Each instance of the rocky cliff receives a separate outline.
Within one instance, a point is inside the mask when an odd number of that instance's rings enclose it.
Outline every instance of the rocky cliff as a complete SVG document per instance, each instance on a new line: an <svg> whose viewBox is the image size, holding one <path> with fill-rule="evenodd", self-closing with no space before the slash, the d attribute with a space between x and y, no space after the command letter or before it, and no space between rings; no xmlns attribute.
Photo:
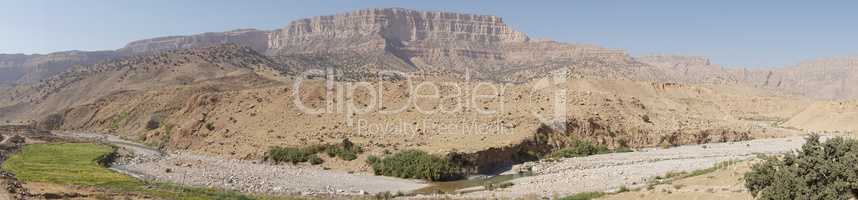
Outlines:
<svg viewBox="0 0 858 200"><path fill-rule="evenodd" d="M375 49L380 46L408 45L415 42L431 41L438 45L459 45L463 47L502 42L523 42L528 41L528 37L523 33L515 30L503 23L502 18L494 16L441 12L436 11L427 12L398 8L384 8L382 9L369 9L327 16L320 16L292 21L286 28L273 31L270 37L269 44L272 49L290 52L321 51L328 50L322 47L331 46L337 49ZM334 41L345 41L345 44L335 44ZM318 46L313 43L324 43ZM453 42L452 44L440 42Z"/></svg>

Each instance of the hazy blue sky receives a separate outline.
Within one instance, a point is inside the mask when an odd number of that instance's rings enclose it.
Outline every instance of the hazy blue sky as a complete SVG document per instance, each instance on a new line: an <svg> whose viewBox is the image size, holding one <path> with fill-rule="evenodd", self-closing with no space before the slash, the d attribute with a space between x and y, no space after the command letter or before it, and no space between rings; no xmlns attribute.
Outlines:
<svg viewBox="0 0 858 200"><path fill-rule="evenodd" d="M112 0L95 1L87 0L62 1L22 0L0 0L0 53L44 53L66 50L93 50L116 49L133 40L170 35L180 35L245 28L274 29L284 26L291 20L304 17L337 13L356 9L376 7L398 7L418 9L454 11L501 16L510 25L534 38L549 38L565 42L590 43L612 48L626 49L633 55L667 53L708 56L716 63L754 67L784 65L811 58L846 55L858 55L858 1L735 1L731 0L711 1L613 1L609 0L587 1L356 1L233 1Z"/></svg>

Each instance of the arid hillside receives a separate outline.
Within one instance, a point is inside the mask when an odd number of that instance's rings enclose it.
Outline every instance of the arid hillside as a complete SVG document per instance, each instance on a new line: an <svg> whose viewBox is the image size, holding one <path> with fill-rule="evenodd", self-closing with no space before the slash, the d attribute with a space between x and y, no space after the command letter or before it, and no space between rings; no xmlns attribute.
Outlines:
<svg viewBox="0 0 858 200"><path fill-rule="evenodd" d="M179 51L163 54L135 57L86 66L81 66L37 83L17 85L2 91L4 97L0 102L3 108L2 118L29 118L36 119L55 113L61 113L64 109L94 102L106 96L128 92L132 92L152 90L166 90L206 80L230 77L238 77L244 74L255 76L262 74L278 75L280 70L274 70L282 66L274 64L268 59L249 49L233 45L221 46ZM248 83L241 83L229 87L238 87ZM261 77L257 79L266 80Z"/></svg>

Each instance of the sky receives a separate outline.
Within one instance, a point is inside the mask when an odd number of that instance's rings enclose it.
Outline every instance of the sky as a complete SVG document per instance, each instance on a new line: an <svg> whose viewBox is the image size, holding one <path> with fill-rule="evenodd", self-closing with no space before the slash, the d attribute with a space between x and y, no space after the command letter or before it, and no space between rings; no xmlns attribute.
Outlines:
<svg viewBox="0 0 858 200"><path fill-rule="evenodd" d="M575 1L492 1L470 0L396 1L380 0L358 1L304 1L170 0L86 0L64 1L30 0L0 0L0 53L46 53L69 50L110 50L120 48L130 41L154 37L224 31L242 28L270 30L285 26L292 20L306 17L339 13L358 9L380 7L398 7L424 10L461 12L501 16L508 25L535 38L547 38L563 42L592 44L625 50L634 56L657 54L677 54L709 57L715 63L730 67L776 67L795 64L799 61L823 57L858 55L858 1L830 1L748 0L692 1L674 0L630 1L611 0Z"/></svg>

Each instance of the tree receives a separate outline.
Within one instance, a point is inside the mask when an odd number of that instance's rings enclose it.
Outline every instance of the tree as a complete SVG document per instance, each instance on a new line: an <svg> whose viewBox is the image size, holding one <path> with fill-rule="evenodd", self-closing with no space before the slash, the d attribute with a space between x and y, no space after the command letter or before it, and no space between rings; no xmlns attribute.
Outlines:
<svg viewBox="0 0 858 200"><path fill-rule="evenodd" d="M751 171L745 174L745 185L753 195L759 199L805 199L809 200L822 199L848 199L858 197L858 167L858 141L839 137L830 139L824 142L820 142L820 138L817 134L807 138L806 142L799 151L778 156L769 156L763 157L764 161L753 166Z"/></svg>

